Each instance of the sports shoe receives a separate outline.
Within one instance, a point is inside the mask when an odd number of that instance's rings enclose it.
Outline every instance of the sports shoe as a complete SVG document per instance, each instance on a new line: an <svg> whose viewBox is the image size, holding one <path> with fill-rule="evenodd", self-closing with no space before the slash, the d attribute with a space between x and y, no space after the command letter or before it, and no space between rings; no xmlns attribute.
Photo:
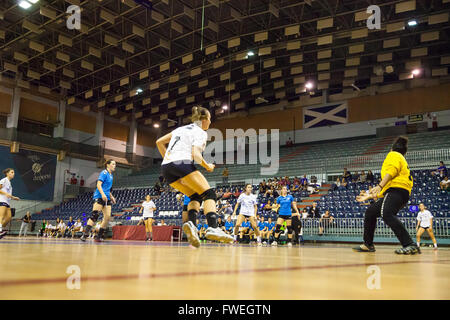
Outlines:
<svg viewBox="0 0 450 320"><path fill-rule="evenodd" d="M81 237L80 238L81 241L85 242L86 241L86 237L84 233L83 233Z"/></svg>
<svg viewBox="0 0 450 320"><path fill-rule="evenodd" d="M290 247L292 247L292 243L290 242L288 242L287 246Z"/></svg>
<svg viewBox="0 0 450 320"><path fill-rule="evenodd" d="M222 229L218 228L207 227L209 228L206 231L206 236L205 234L206 239L211 240L213 240L225 243L231 243L234 241L234 237L231 236L225 233Z"/></svg>
<svg viewBox="0 0 450 320"><path fill-rule="evenodd" d="M197 229L193 224L191 221L189 221L183 224L183 231L186 235L189 243L193 246L197 248L200 246L200 240L198 236Z"/></svg>
<svg viewBox="0 0 450 320"><path fill-rule="evenodd" d="M7 233L7 231L4 231L0 232L0 239L2 239Z"/></svg>
<svg viewBox="0 0 450 320"><path fill-rule="evenodd" d="M104 242L104 240L103 239L99 237L95 237L94 240L94 242Z"/></svg>
<svg viewBox="0 0 450 320"><path fill-rule="evenodd" d="M263 246L267 246L267 242L265 241L263 242L262 243Z"/></svg>
<svg viewBox="0 0 450 320"><path fill-rule="evenodd" d="M257 242L257 246L262 246L262 242Z"/></svg>
<svg viewBox="0 0 450 320"><path fill-rule="evenodd" d="M354 251L359 252L374 252L376 251L374 246L372 245L368 246L364 244L359 245L361 246L355 247L353 249Z"/></svg>
<svg viewBox="0 0 450 320"><path fill-rule="evenodd" d="M395 251L396 254L400 254L411 255L417 254L415 253L421 254L421 251L419 247L416 246L418 245L408 245L410 246L403 247L396 250Z"/></svg>
<svg viewBox="0 0 450 320"><path fill-rule="evenodd" d="M277 246L277 241L273 241L271 245L272 246Z"/></svg>

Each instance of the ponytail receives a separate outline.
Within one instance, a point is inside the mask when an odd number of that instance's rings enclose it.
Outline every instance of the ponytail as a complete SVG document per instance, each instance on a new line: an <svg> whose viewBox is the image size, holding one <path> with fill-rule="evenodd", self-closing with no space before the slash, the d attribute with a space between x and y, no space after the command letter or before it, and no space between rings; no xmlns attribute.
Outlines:
<svg viewBox="0 0 450 320"><path fill-rule="evenodd" d="M209 110L205 108L200 106L194 106L192 109L192 113L191 120L192 122L204 120L208 119L208 118L210 115Z"/></svg>

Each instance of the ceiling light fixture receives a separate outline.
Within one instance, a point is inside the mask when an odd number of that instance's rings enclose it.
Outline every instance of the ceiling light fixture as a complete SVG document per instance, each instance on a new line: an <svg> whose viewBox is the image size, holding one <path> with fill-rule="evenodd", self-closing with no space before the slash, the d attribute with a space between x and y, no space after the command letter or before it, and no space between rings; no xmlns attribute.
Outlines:
<svg viewBox="0 0 450 320"><path fill-rule="evenodd" d="M32 5L28 2L24 0L22 1L20 1L19 6L24 9L27 9L31 7Z"/></svg>

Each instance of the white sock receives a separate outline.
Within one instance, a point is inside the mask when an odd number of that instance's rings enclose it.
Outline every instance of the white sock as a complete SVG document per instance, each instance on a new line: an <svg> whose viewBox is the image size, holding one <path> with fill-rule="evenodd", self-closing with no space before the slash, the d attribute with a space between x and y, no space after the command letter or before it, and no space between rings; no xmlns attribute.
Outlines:
<svg viewBox="0 0 450 320"><path fill-rule="evenodd" d="M437 243L434 243L434 247L437 247Z"/></svg>
<svg viewBox="0 0 450 320"><path fill-rule="evenodd" d="M234 235L234 240L237 240L237 235Z"/></svg>
<svg viewBox="0 0 450 320"><path fill-rule="evenodd" d="M0 222L0 232L4 231L3 230L2 228L3 228L2 224Z"/></svg>
<svg viewBox="0 0 450 320"><path fill-rule="evenodd" d="M417 246L420 247L420 242L417 242Z"/></svg>
<svg viewBox="0 0 450 320"><path fill-rule="evenodd" d="M259 235L257 238L257 242L261 242L261 237Z"/></svg>

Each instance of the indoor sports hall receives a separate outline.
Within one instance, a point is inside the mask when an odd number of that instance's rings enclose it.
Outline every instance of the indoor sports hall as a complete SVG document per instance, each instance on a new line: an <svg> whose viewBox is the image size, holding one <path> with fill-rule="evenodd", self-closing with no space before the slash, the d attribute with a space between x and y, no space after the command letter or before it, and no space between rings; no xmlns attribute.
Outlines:
<svg viewBox="0 0 450 320"><path fill-rule="evenodd" d="M450 155L450 0L1 0L0 13L0 299L5 300L385 300L450 300Z"/></svg>

